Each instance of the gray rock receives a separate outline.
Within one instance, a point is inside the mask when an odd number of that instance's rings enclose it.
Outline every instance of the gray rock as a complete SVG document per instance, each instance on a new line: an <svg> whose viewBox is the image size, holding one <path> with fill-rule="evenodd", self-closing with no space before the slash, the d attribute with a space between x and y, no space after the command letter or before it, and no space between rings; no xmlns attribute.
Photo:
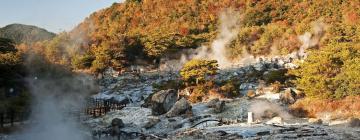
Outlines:
<svg viewBox="0 0 360 140"><path fill-rule="evenodd" d="M220 112L224 111L225 107L225 101L221 101L217 98L213 99L208 102L207 103L206 105L208 106L206 107L213 108L215 113L222 113Z"/></svg>
<svg viewBox="0 0 360 140"><path fill-rule="evenodd" d="M121 128L125 126L122 120L118 118L114 118L111 122L111 126L114 127L116 127Z"/></svg>
<svg viewBox="0 0 360 140"><path fill-rule="evenodd" d="M174 104L173 108L170 108L172 109L168 112L166 114L167 117L173 117L186 113L186 111L192 110L191 109L192 107L190 103L184 98L181 99Z"/></svg>
<svg viewBox="0 0 360 140"><path fill-rule="evenodd" d="M215 104L214 112L216 113L220 113L224 111L225 109L225 101L220 101Z"/></svg>
<svg viewBox="0 0 360 140"><path fill-rule="evenodd" d="M160 115L165 113L169 111L173 106L176 103L178 96L176 91L172 89L168 89L170 90L163 90L156 93L151 97L150 103L150 107L152 110L154 115Z"/></svg>
<svg viewBox="0 0 360 140"><path fill-rule="evenodd" d="M125 125L122 120L118 118L114 118L111 122L111 135L114 136L119 135L120 133L120 129L124 127Z"/></svg>
<svg viewBox="0 0 360 140"><path fill-rule="evenodd" d="M206 106L207 104L207 107L212 108L214 108L219 101L220 101L219 98L214 98L216 99L213 99L208 102L207 102Z"/></svg>
<svg viewBox="0 0 360 140"><path fill-rule="evenodd" d="M348 126L351 127L360 127L360 119L358 118L351 118L348 123Z"/></svg>

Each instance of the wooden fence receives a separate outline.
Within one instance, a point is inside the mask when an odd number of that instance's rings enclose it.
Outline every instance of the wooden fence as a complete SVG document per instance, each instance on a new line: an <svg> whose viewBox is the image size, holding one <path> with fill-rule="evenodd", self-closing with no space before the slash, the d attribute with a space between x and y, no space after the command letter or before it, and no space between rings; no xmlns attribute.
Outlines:
<svg viewBox="0 0 360 140"><path fill-rule="evenodd" d="M94 117L99 117L104 115L108 112L116 110L120 110L125 107L126 107L126 103L122 103L117 101L113 99L96 99L90 98L92 99L88 99L87 104L86 111L85 109L86 114L91 116Z"/></svg>

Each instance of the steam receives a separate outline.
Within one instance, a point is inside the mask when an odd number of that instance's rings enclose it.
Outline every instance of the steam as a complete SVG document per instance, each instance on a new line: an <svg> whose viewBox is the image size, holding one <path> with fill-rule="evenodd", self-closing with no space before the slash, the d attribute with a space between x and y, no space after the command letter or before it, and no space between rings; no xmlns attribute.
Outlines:
<svg viewBox="0 0 360 140"><path fill-rule="evenodd" d="M284 108L276 104L272 103L268 101L256 101L252 103L249 108L249 111L254 113L256 119L259 119L265 116L266 117L268 117L266 113L267 112L271 112L277 114L277 116L281 117L282 118L287 119L292 117Z"/></svg>
<svg viewBox="0 0 360 140"><path fill-rule="evenodd" d="M237 35L239 31L240 19L240 14L235 12L235 11L228 9L221 13L219 20L220 20L219 33L215 40L212 43L210 48L206 46L203 46L198 50L197 55L193 58L199 58L203 59L206 58L213 59L217 60L220 68L228 67L232 64L230 60L227 57L227 50L229 50L225 47L234 40Z"/></svg>
<svg viewBox="0 0 360 140"><path fill-rule="evenodd" d="M48 139L57 140L87 140L89 138L82 129L78 119L80 111L82 110L82 105L87 94L94 92L95 87L92 78L86 75L74 74L58 66L46 63L39 63L39 59L34 56L28 60L29 70L28 84L34 99L33 98L32 113L30 119L30 123L25 130L16 136L18 140L50 140Z"/></svg>
<svg viewBox="0 0 360 140"><path fill-rule="evenodd" d="M307 56L306 52L305 51L310 48L316 47L320 41L323 36L325 32L326 27L324 23L320 21L317 21L313 23L312 28L312 32L306 32L302 35L301 35L297 38L302 42L302 46L300 46L300 48L298 52L298 55L305 57Z"/></svg>

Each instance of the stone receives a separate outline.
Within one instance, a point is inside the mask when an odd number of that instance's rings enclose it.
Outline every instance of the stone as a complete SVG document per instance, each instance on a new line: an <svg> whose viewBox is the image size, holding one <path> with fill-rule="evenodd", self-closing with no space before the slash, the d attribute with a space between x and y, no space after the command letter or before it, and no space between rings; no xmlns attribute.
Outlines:
<svg viewBox="0 0 360 140"><path fill-rule="evenodd" d="M297 96L295 92L290 88L287 88L284 92L280 94L280 101L285 104L291 104L295 103L297 98L295 97Z"/></svg>
<svg viewBox="0 0 360 140"><path fill-rule="evenodd" d="M174 117L179 115L184 114L188 111L191 110L192 107L189 101L188 101L184 98L181 99L174 104L174 105L166 114L167 117Z"/></svg>
<svg viewBox="0 0 360 140"><path fill-rule="evenodd" d="M350 118L348 122L348 126L351 127L360 127L360 119L358 118Z"/></svg>
<svg viewBox="0 0 360 140"><path fill-rule="evenodd" d="M154 126L159 122L160 122L160 118L155 116L149 116L148 118L148 122L143 126L147 129L150 128Z"/></svg>
<svg viewBox="0 0 360 140"><path fill-rule="evenodd" d="M111 135L114 136L120 134L120 129L124 127L125 126L122 120L118 118L114 118L111 122Z"/></svg>
<svg viewBox="0 0 360 140"><path fill-rule="evenodd" d="M248 90L247 94L246 94L249 99L251 99L255 97L256 96L256 92L253 90Z"/></svg>
<svg viewBox="0 0 360 140"><path fill-rule="evenodd" d="M150 103L150 107L152 110L154 115L160 115L165 113L169 111L173 106L176 102L178 97L178 95L176 91L172 89L168 89L170 90L162 90L156 93L152 96L150 97L151 99L149 105Z"/></svg>
<svg viewBox="0 0 360 140"><path fill-rule="evenodd" d="M111 122L111 126L114 127L116 127L121 128L125 126L122 120L118 118L114 118Z"/></svg>
<svg viewBox="0 0 360 140"><path fill-rule="evenodd" d="M267 124L283 124L283 118L279 117L275 117L270 120L265 123Z"/></svg>
<svg viewBox="0 0 360 140"><path fill-rule="evenodd" d="M214 108L216 104L216 103L220 101L219 98L214 98L216 99L213 99L208 102L207 101L207 105L206 103L207 107L212 108Z"/></svg>
<svg viewBox="0 0 360 140"><path fill-rule="evenodd" d="M270 118L268 119L273 118L279 115L278 113L270 109L266 109L268 110L265 110L261 116L263 118Z"/></svg>
<svg viewBox="0 0 360 140"><path fill-rule="evenodd" d="M263 63L256 63L254 66L254 68L258 71L264 71L266 69L266 65Z"/></svg>
<svg viewBox="0 0 360 140"><path fill-rule="evenodd" d="M220 101L216 103L214 108L214 112L216 113L220 113L224 111L225 109L225 101Z"/></svg>
<svg viewBox="0 0 360 140"><path fill-rule="evenodd" d="M308 121L310 124L315 124L320 125L324 122L320 119L316 118L309 118Z"/></svg>

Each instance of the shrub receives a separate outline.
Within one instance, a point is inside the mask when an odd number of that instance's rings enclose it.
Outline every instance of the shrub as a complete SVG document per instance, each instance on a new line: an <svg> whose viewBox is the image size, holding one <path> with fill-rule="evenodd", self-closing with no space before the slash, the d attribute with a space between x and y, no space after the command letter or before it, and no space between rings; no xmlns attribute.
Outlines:
<svg viewBox="0 0 360 140"><path fill-rule="evenodd" d="M298 77L294 82L298 88L298 89L303 90L306 95L310 97L340 99L350 95L360 95L360 76L359 78L360 70L360 45L353 45L346 43L335 43L337 44L330 45L323 48L319 51L313 51L310 55L305 62L300 64L300 68L295 70L290 71L290 74L293 74Z"/></svg>
<svg viewBox="0 0 360 140"><path fill-rule="evenodd" d="M92 65L93 60L94 62L94 57L90 55L86 54L84 55L82 55L73 57L72 61L72 65L74 69L83 69L90 68Z"/></svg>
<svg viewBox="0 0 360 140"><path fill-rule="evenodd" d="M181 76L184 81L190 84L192 84L197 83L195 84L203 83L210 80L212 75L213 76L216 75L218 70L218 65L216 60L209 60L211 61L205 60L193 59L185 64L181 70L180 73Z"/></svg>
<svg viewBox="0 0 360 140"><path fill-rule="evenodd" d="M193 90L188 99L189 99L189 101L193 103L200 102L204 100L206 95L207 95L208 90L206 86L204 85L197 85L199 86L195 86Z"/></svg>
<svg viewBox="0 0 360 140"><path fill-rule="evenodd" d="M224 85L220 87L220 91L226 95L228 97L236 97L240 95L239 93L240 93L238 86L239 88L239 83L236 82L232 80L228 80L230 81L226 81Z"/></svg>

